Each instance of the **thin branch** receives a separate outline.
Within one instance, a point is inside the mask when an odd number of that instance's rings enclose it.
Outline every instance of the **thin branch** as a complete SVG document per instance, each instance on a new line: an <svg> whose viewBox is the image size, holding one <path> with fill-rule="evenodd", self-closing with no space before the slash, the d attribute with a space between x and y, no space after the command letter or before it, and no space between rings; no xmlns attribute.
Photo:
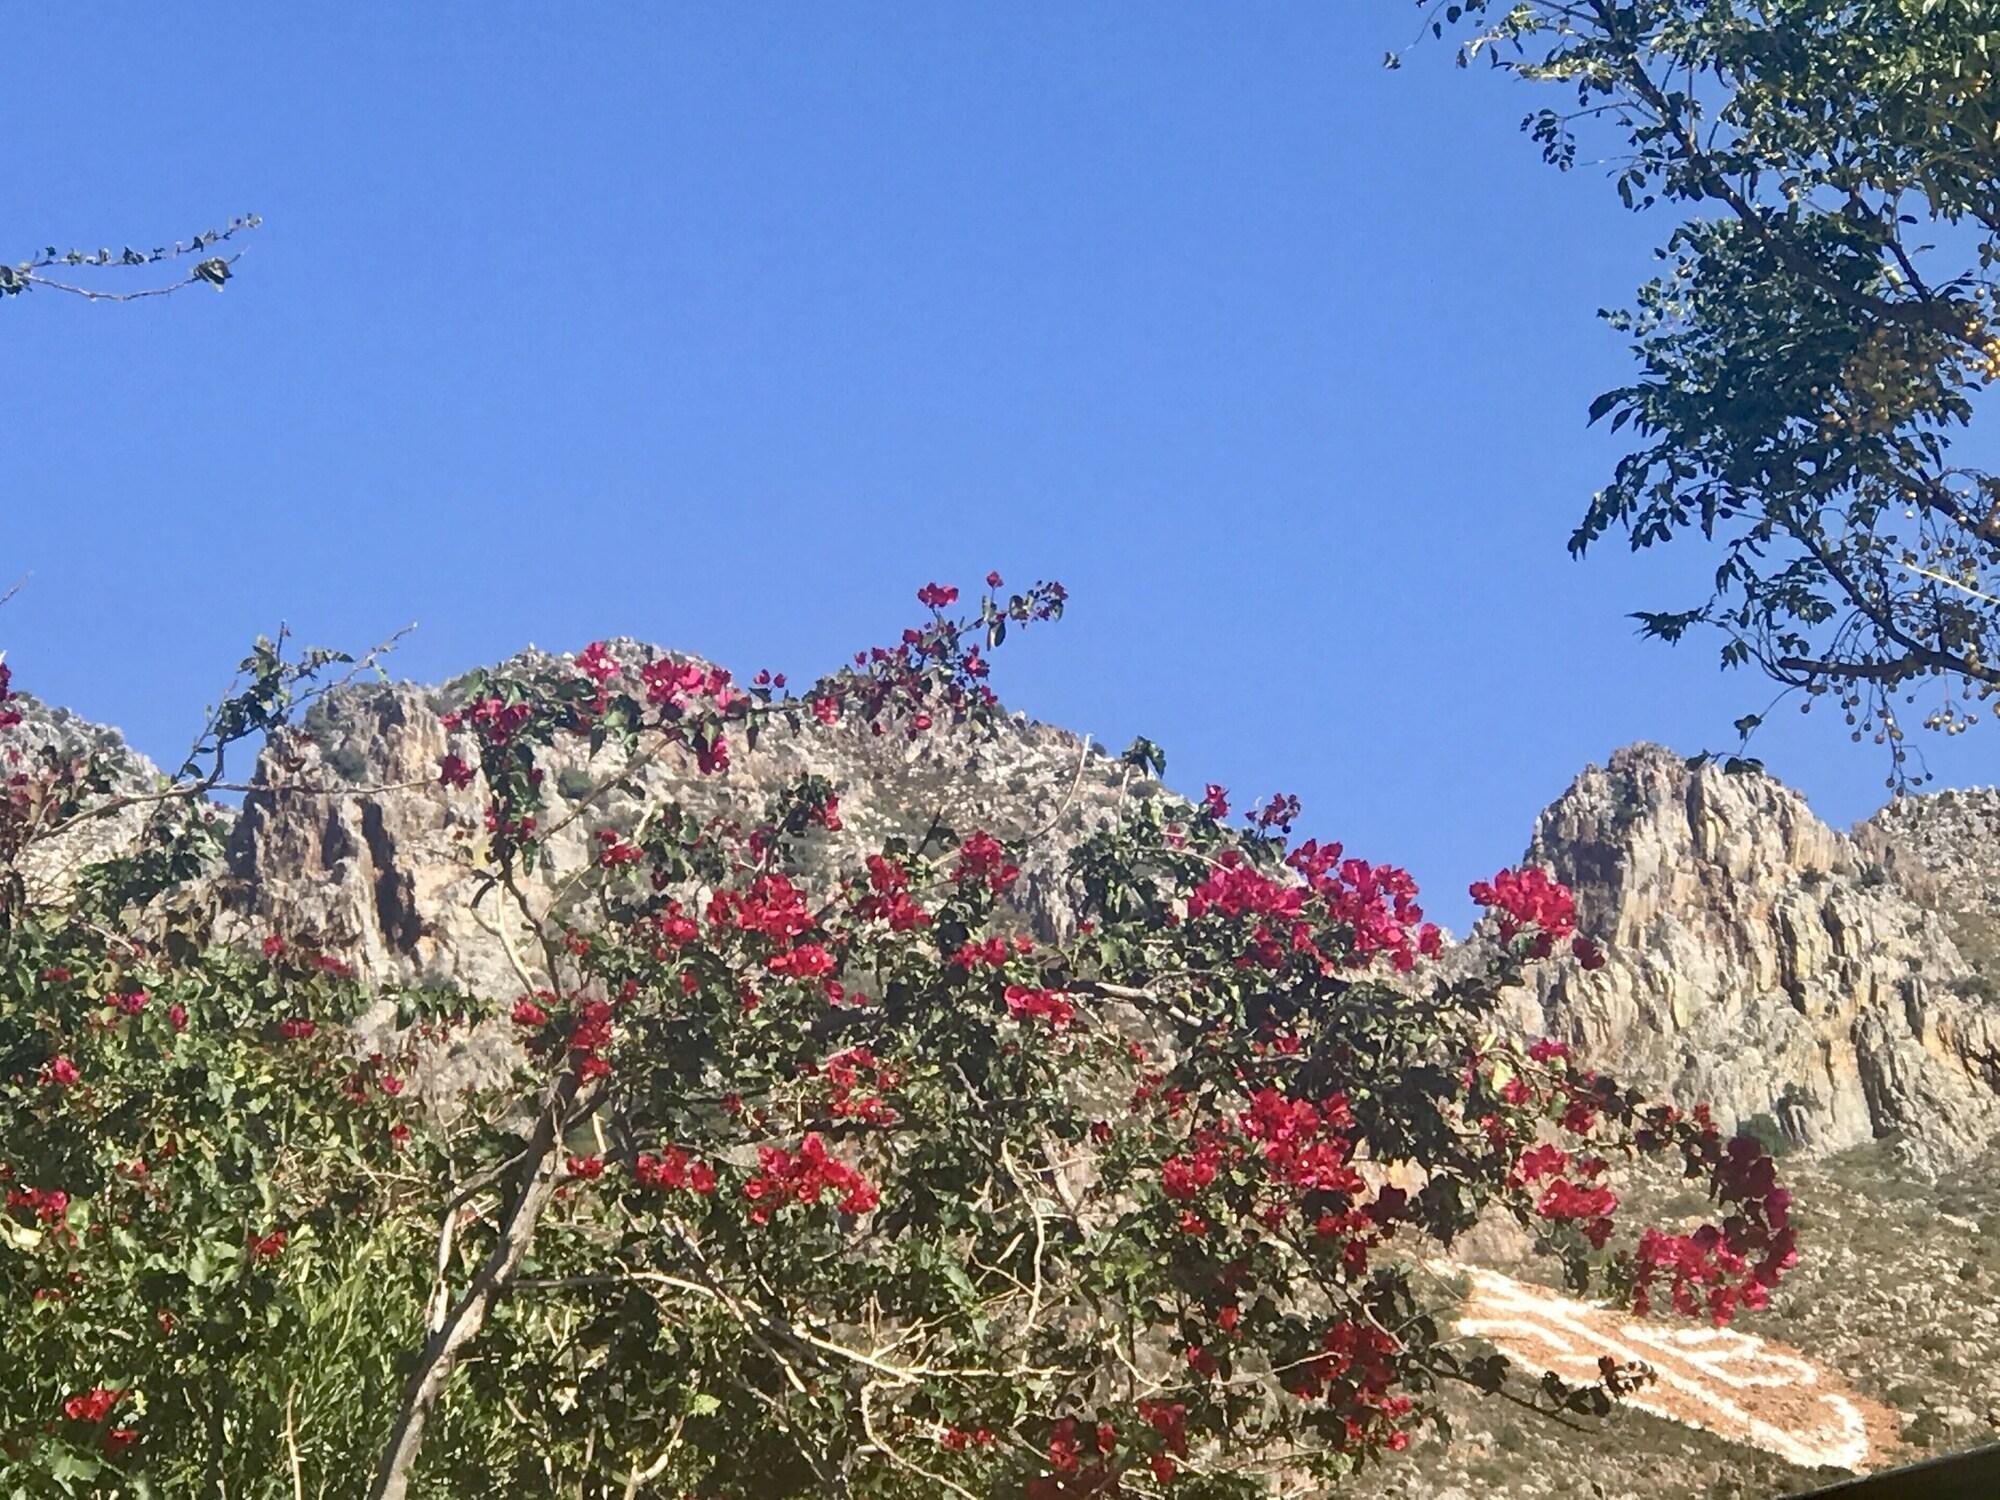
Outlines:
<svg viewBox="0 0 2000 1500"><path fill-rule="evenodd" d="M110 292L60 281L35 273L17 273L18 284L24 287L37 287L76 296L85 301L123 303L170 295L196 285L207 284L220 291L244 252L202 263L203 267L216 268L205 271L201 266L178 282L127 292Z"/></svg>
<svg viewBox="0 0 2000 1500"><path fill-rule="evenodd" d="M940 1485L964 1500L980 1500L976 1495L945 1476L925 1468L907 1458L880 1433L876 1425L870 1398L877 1386L876 1382L864 1382L861 1388L859 1404L863 1430L875 1448L896 1466L915 1474L936 1485Z"/></svg>
<svg viewBox="0 0 2000 1500"><path fill-rule="evenodd" d="M293 1483L294 1500L304 1500L304 1491L301 1462L296 1440L294 1421L294 1403L297 1387L295 1382L287 1393L285 1419L285 1437Z"/></svg>
<svg viewBox="0 0 2000 1500"><path fill-rule="evenodd" d="M533 1241L540 1219L561 1181L560 1156L564 1128L578 1110L588 1113L602 1103L605 1091L602 1080L584 1086L573 1070L564 1074L539 1117L494 1248L461 1297L427 1339L409 1379L369 1494L370 1500L405 1500L427 1423L466 1347L480 1334L494 1306L511 1290L512 1282Z"/></svg>

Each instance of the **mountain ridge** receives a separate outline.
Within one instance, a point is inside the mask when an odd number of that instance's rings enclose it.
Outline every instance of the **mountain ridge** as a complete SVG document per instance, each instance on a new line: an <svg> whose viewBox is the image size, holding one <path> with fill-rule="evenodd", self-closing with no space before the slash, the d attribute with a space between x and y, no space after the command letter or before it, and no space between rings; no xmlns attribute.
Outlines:
<svg viewBox="0 0 2000 1500"><path fill-rule="evenodd" d="M2000 942L2000 808L2000 789L1963 789L1901 799L1843 834L1816 817L1802 796L1761 771L1733 774L1642 742L1584 769L1535 822L1524 857L1549 868L1576 891L1584 929L1605 948L1607 963L1594 973L1565 958L1541 966L1505 1002L1505 1016L1521 1030L1570 1040L1587 1062L1686 1105L1708 1099L1725 1125L1754 1125L1818 1155L1879 1140L1928 1173L2000 1141ZM439 785L435 768L453 741L443 719L450 685L352 683L332 690L265 745L229 835L226 869L215 880L226 932L253 941L271 932L340 956L377 984L455 983L503 994L522 987L521 957L504 916L476 909L462 851L481 824L478 793ZM764 797L802 774L824 774L841 790L842 830L815 836L828 863L851 863L889 834L920 834L931 819L1027 838L1017 916L1047 939L1066 935L1071 922L1062 888L1064 850L1130 798L1182 798L1076 735L1016 712L985 730L873 735L857 724L800 737L773 733L712 778L656 761L633 787L578 805L603 772L578 746L550 752L550 783L579 815L558 835L557 864L576 863L600 828L628 829L644 801L670 796L696 811L754 818ZM111 745L123 755L126 782L157 773L109 729L34 704L8 744ZM124 815L91 835L96 858L138 826ZM610 649L629 668L671 652L624 639ZM556 887L536 881L530 899L556 904ZM571 660L529 650L513 666ZM1458 949L1466 962L1483 940L1477 928Z"/></svg>

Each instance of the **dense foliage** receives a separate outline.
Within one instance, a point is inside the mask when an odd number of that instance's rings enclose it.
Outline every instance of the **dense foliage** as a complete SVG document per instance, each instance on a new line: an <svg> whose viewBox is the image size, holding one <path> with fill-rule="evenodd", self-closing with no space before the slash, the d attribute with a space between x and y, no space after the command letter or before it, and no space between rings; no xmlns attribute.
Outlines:
<svg viewBox="0 0 2000 1500"><path fill-rule="evenodd" d="M1712 598L1692 608L1641 613L1644 631L1671 641L1700 625L1721 631L1725 665L1756 664L1787 688L1837 704L1854 734L1889 746L1896 786L1910 780L1902 708L1932 730L1961 733L2000 692L2000 476L1967 460L1962 444L1982 391L2000 375L2000 317L1992 275L2000 250L2000 3L1981 0L1420 0L1432 30L1467 27L1461 62L1480 56L1572 95L1569 107L1537 110L1525 123L1554 165L1609 159L1621 199L1636 210L1665 205L1678 219L1661 252L1665 268L1613 322L1633 335L1640 376L1597 400L1590 413L1636 438L1571 539L1579 554L1615 528L1643 548L1695 529L1721 549Z"/></svg>
<svg viewBox="0 0 2000 1500"><path fill-rule="evenodd" d="M347 1024L378 997L337 955L219 942L200 905L175 896L215 843L202 798L231 743L280 721L334 659L260 649L179 779L138 792L83 757L13 751L0 851L16 874L0 912L0 1328L0 1495L397 1495L1028 1497L1297 1494L1407 1446L1452 1380L1548 1410L1597 1413L1645 1372L1606 1364L1601 1387L1526 1384L1450 1336L1435 1270L1442 1247L1496 1205L1532 1228L1575 1283L1717 1321L1764 1298L1794 1254L1787 1199L1762 1151L1578 1067L1559 1041L1516 1044L1494 1020L1495 993L1561 948L1595 964L1568 893L1539 870L1505 871L1473 892L1491 911L1488 967L1446 975L1407 874L1287 836L1298 804L1280 796L1233 826L1222 787L1196 805L1139 797L1072 851L1064 933L1029 933L1014 903L1018 853L985 829L932 827L832 876L803 857L806 835L839 824L838 788L811 777L737 823L658 804L598 835L589 865L555 872L595 915L572 925L533 907L522 872L548 860L552 832L661 754L720 772L761 734L976 732L994 707L984 652L1063 607L1057 585L1004 596L995 576L974 617L955 619L956 589L926 587L927 620L801 693L669 657L635 665L596 645L570 660L467 680L438 778L487 799L486 834L463 854L538 936L513 994L391 993L407 1024L379 1051ZM1630 1151L1668 1153L1713 1190L1717 1221L1694 1234L1620 1233L1612 1161ZM150 808L143 844L50 890L35 857L96 816ZM434 1087L439 1039L472 1029L516 1059L509 1085L453 1094ZM573 806L544 796L549 747L589 744L601 780ZM1163 767L1141 740L1134 771Z"/></svg>

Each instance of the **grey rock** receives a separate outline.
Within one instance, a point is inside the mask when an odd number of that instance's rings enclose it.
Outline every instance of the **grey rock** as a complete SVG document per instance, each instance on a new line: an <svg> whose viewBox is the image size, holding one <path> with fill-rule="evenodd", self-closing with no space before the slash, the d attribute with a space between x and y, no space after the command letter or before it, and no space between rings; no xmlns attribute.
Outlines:
<svg viewBox="0 0 2000 1500"><path fill-rule="evenodd" d="M1669 750L1641 744L1618 751L1604 768L1591 767L1540 817L1527 855L1573 887L1586 931L1603 945L1609 961L1594 973L1567 957L1540 967L1507 1006L1517 1025L1571 1040L1589 1061L1685 1104L1708 1100L1725 1127L1768 1114L1798 1144L1822 1152L1888 1137L1909 1161L1930 1168L1965 1156L2000 1132L2000 1008L1980 1001L1947 920L1868 858L1858 843L1821 823L1797 794L1765 775L1729 775L1712 764L1695 769Z"/></svg>
<svg viewBox="0 0 2000 1500"><path fill-rule="evenodd" d="M411 685L343 687L318 702L301 728L275 736L261 759L230 846L231 897L244 932L264 929L347 957L376 982L454 984L496 995L519 993L524 969L539 983L543 976L526 924L494 891L475 903L482 878L469 858L481 841L484 800L478 786L456 792L437 783L439 759L453 747L470 757L441 722L453 695ZM579 795L617 777L627 764L621 750L559 745L540 760L551 796L549 870L525 881L524 893L537 916L570 914L569 874L587 864L600 829L630 830L646 806L674 800L695 813L755 823L773 793L811 773L828 778L839 790L842 830L813 836L812 861L824 870L846 872L891 834L920 837L935 818L962 834L977 828L1029 840L1014 900L1022 925L1049 939L1065 935L1072 920L1062 888L1065 852L1087 829L1107 822L1123 798L1161 796L1162 790L1072 734L1014 715L983 729L940 727L915 737L890 724L879 736L859 721L795 734L775 725L753 750L736 743L728 770L706 777L676 754L637 767L633 785L592 799ZM612 654L632 667L665 654L635 641L617 641Z"/></svg>

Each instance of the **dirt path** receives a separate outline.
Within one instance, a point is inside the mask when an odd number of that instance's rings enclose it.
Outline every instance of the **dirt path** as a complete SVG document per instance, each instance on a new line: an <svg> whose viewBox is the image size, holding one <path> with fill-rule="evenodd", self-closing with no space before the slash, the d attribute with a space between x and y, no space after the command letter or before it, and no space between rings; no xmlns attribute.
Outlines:
<svg viewBox="0 0 2000 1500"><path fill-rule="evenodd" d="M1771 1452L1801 1466L1832 1466L1860 1472L1882 1462L1897 1442L1896 1414L1854 1392L1840 1377L1815 1365L1799 1351L1743 1333L1635 1316L1462 1264L1450 1269L1471 1281L1471 1291L1456 1321L1459 1332L1483 1338L1520 1365L1580 1384L1595 1383L1599 1356L1646 1363L1658 1372L1659 1380L1629 1400L1644 1411Z"/></svg>

